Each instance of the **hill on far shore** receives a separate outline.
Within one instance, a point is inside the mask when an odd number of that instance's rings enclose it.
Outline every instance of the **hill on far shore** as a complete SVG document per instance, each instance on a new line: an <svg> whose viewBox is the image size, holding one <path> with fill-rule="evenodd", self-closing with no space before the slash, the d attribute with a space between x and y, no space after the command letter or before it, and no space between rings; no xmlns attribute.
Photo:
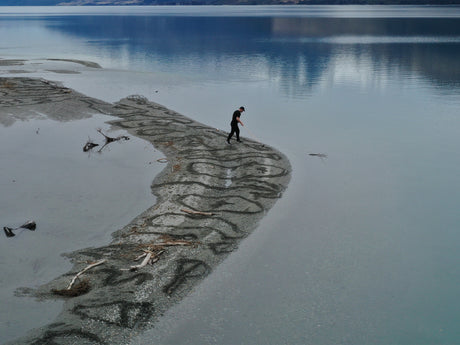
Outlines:
<svg viewBox="0 0 460 345"><path fill-rule="evenodd" d="M70 5L102 6L113 5L282 5L290 5L294 4L301 5L315 5L338 4L342 5L355 4L392 5L439 5L460 4L460 0L0 0L0 6L47 6Z"/></svg>

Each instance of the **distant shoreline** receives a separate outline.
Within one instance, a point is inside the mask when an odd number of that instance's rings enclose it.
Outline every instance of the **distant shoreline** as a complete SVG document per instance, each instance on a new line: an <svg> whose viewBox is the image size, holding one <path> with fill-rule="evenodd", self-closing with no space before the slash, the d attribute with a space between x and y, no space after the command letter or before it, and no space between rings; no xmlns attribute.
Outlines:
<svg viewBox="0 0 460 345"><path fill-rule="evenodd" d="M225 5L240 6L265 6L269 5L286 6L337 5L404 5L412 5L443 6L456 5L460 5L460 0L440 0L436 1L430 0L341 0L311 0L277 1L260 1L256 0L250 1L229 1L225 0L195 1L176 1L172 0L156 1L138 1L134 0L118 1L86 0L72 0L66 1L54 0L32 1L0 0L0 7L5 6L17 7L42 6L76 6L91 7L100 6L104 7L113 6L182 6L221 6Z"/></svg>

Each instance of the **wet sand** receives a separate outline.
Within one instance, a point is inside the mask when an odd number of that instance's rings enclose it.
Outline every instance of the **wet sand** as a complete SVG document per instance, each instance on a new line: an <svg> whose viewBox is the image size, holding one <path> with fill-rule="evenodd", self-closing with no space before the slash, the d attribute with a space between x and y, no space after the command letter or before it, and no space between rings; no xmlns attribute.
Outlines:
<svg viewBox="0 0 460 345"><path fill-rule="evenodd" d="M237 249L239 243L255 229L260 220L282 195L289 182L291 167L286 157L274 148L243 138L243 143L225 144L226 133L199 123L140 96L130 96L114 104L105 103L46 80L26 78L0 78L0 107L14 116L22 117L29 112L45 112L51 117L83 118L92 112L115 116L112 125L150 142L165 155L165 169L153 181L151 188L157 202L122 229L114 229L113 241L102 247L83 249L66 255L74 265L71 271L38 288L22 287L17 290L18 295L47 299L65 299L63 310L54 323L32 331L10 344L124 344L134 335L154 326L155 321L166 310L185 296L227 256ZM90 264L104 259L101 264L83 273L77 282L87 281L86 292L76 297L59 297L51 291L66 289L73 277ZM140 264L143 259L134 260L143 254L151 255L156 263L134 270L128 270L133 265Z"/></svg>

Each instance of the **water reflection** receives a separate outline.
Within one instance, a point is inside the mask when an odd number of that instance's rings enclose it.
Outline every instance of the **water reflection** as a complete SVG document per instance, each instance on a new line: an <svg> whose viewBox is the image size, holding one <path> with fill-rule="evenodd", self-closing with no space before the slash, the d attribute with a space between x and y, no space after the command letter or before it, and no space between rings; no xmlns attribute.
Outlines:
<svg viewBox="0 0 460 345"><path fill-rule="evenodd" d="M11 108L2 113L2 115L0 118L0 125L7 127L11 126L17 121L43 120L47 119L60 122L66 122L73 121L90 118L93 115L88 113L77 111L73 109L69 109L66 113L58 114L50 114L40 111L40 105L36 105L35 110L27 110L15 108Z"/></svg>
<svg viewBox="0 0 460 345"><path fill-rule="evenodd" d="M191 17L179 16L88 16L56 17L46 20L47 29L85 39L89 50L102 50L112 59L130 62L136 68L152 71L158 70L186 75L191 73L200 74L203 80L208 82L254 80L267 79L278 84L284 95L291 97L306 97L325 75L335 58L342 57L349 61L367 59L369 64L377 67L369 70L391 75L395 70L407 76L424 78L438 87L459 88L460 82L460 19L454 18L318 18L262 17L248 19L243 17Z"/></svg>
<svg viewBox="0 0 460 345"><path fill-rule="evenodd" d="M438 36L460 36L459 19L453 18L346 18L272 18L272 33L282 35L290 35L298 37L312 37L347 36L351 35L362 36Z"/></svg>
<svg viewBox="0 0 460 345"><path fill-rule="evenodd" d="M13 32L18 41L24 42L22 31L30 31L31 27L43 29L34 31L32 45L49 46L51 41L56 43L55 53L74 54L78 51L93 56L101 56L115 66L124 66L128 69L172 73L176 75L198 77L203 82L221 82L267 80L276 85L285 96L302 98L311 94L315 88L328 73L337 61L364 61L378 69L369 69L370 73L386 74L388 78L395 73L413 78L423 78L438 88L458 89L460 76L460 18L375 18L263 17L216 17L208 16L196 17L181 15L180 10L176 16L83 15L20 18L3 16L0 29L7 40Z"/></svg>

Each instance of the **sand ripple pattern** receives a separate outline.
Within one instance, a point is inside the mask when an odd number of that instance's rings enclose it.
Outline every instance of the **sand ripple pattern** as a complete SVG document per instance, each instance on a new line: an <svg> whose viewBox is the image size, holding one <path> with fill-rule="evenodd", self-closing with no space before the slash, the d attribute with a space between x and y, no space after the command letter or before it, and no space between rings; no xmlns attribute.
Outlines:
<svg viewBox="0 0 460 345"><path fill-rule="evenodd" d="M42 81L32 80L36 90L28 95L21 95L21 102L27 104L54 102L78 102L90 110L97 110L120 117L113 124L150 142L165 154L168 162L164 169L154 180L151 187L157 198L157 203L137 217L126 227L115 232L113 242L104 247L84 249L67 255L74 261L74 270L31 292L42 298L57 298L50 294L51 289L63 286L89 262L106 259L106 263L84 273L90 279L91 290L84 295L66 299L63 311L56 322L34 331L16 342L22 344L128 344L131 336L151 326L162 313L190 292L195 285L203 279L256 228L259 221L282 195L290 179L290 165L285 156L274 149L243 138L243 143L229 146L225 143L226 133L196 122L162 106L140 97L129 97L112 106L73 92L69 94ZM164 238L189 244L165 246L165 251L156 263L133 272L119 270L134 264L133 259L142 253L142 249L160 244ZM184 209L192 211L213 213L211 215L185 213ZM15 104L15 100L7 99L8 104Z"/></svg>

